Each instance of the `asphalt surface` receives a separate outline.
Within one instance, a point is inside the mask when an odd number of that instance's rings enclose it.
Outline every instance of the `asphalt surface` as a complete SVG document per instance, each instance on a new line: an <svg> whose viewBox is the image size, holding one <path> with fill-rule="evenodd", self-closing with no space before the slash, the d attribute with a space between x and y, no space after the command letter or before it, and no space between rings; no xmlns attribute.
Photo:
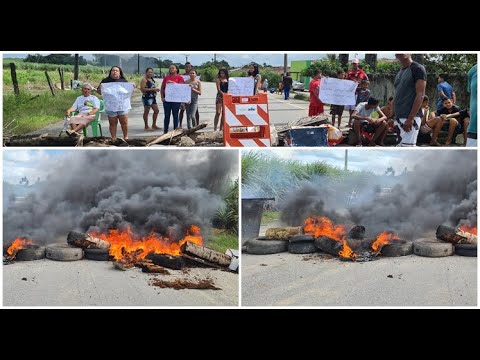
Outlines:
<svg viewBox="0 0 480 360"><path fill-rule="evenodd" d="M242 306L477 306L477 257L452 256L439 258L430 258L413 255L398 257L379 257L369 262L347 262L323 253L301 255L286 253L269 255L254 255L242 253L241 265L242 277ZM285 226L277 220L261 225L259 234L263 236L267 228Z"/></svg>
<svg viewBox="0 0 480 360"><path fill-rule="evenodd" d="M123 271L114 269L111 262L83 260L70 262L60 262L45 259L36 261L18 262L3 266L3 306L10 306L234 306L238 305L238 275L220 270L205 268L191 268L185 273L179 270L169 270L172 275L152 274L142 273L139 268ZM179 278L192 281L206 279L211 279L214 285L222 290L193 290L188 289L178 290L153 286L149 282L154 278L170 281Z"/></svg>
<svg viewBox="0 0 480 360"><path fill-rule="evenodd" d="M477 258L454 256L439 258L427 258L414 255L392 258L379 258L374 261L362 263L345 262L319 253L304 255L282 253L270 255L256 255L242 254L242 306L477 306Z"/></svg>

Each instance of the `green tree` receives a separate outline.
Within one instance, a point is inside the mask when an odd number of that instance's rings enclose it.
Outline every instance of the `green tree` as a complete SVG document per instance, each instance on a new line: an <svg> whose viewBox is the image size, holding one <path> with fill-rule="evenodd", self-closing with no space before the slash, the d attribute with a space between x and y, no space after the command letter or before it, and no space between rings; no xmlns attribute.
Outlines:
<svg viewBox="0 0 480 360"><path fill-rule="evenodd" d="M467 73L470 68L477 63L477 54L426 54L424 57L424 61L423 65L425 66L428 73Z"/></svg>

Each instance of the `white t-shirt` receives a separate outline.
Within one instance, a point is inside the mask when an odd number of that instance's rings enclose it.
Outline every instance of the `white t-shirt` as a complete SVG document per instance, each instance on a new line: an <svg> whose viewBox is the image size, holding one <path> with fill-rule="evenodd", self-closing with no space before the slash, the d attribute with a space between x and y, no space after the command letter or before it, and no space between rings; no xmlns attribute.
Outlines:
<svg viewBox="0 0 480 360"><path fill-rule="evenodd" d="M368 111L365 107L367 104L367 102L362 102L357 105L356 110L357 111L359 116L366 117L371 117L371 114L375 111L377 111L379 114L380 109L378 106L370 109ZM368 120L364 120L362 121L366 121Z"/></svg>
<svg viewBox="0 0 480 360"><path fill-rule="evenodd" d="M86 97L82 95L76 98L76 100L72 106L72 108L75 108L80 114L89 112L94 108L100 109L100 102L99 100L96 96L92 95Z"/></svg>

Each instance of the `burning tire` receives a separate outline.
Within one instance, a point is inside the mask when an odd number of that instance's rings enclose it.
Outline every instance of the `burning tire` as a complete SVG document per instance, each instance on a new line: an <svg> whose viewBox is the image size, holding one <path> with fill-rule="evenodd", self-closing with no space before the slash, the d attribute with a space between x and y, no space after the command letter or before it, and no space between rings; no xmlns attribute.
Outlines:
<svg viewBox="0 0 480 360"><path fill-rule="evenodd" d="M84 253L85 259L96 261L108 261L109 259L109 249L94 249L86 248L88 249L84 249Z"/></svg>
<svg viewBox="0 0 480 360"><path fill-rule="evenodd" d="M400 240L396 240L391 243L384 246L383 247L381 251L381 255L387 257L391 257L404 256L409 255L413 253L413 243L412 241Z"/></svg>
<svg viewBox="0 0 480 360"><path fill-rule="evenodd" d="M326 236L322 236L317 238L316 238L314 242L316 248L325 253L333 255L338 256L339 252L343 249L343 245L341 241L337 241Z"/></svg>
<svg viewBox="0 0 480 360"><path fill-rule="evenodd" d="M451 243L443 242L438 241L429 239L419 239L413 242L413 246L414 254L419 256L430 257L442 257L449 256L453 255L453 246Z"/></svg>
<svg viewBox="0 0 480 360"><path fill-rule="evenodd" d="M72 261L81 260L83 257L83 249L71 246L67 244L54 244L46 247L46 257L49 259L59 261Z"/></svg>
<svg viewBox="0 0 480 360"><path fill-rule="evenodd" d="M247 253L252 254L260 255L271 254L279 253L288 251L288 246L289 242L282 240L263 240L253 239L247 242Z"/></svg>
<svg viewBox="0 0 480 360"><path fill-rule="evenodd" d="M27 247L19 250L18 251L15 258L19 261L28 261L37 260L45 258L46 249L44 246L32 245L28 245Z"/></svg>
<svg viewBox="0 0 480 360"><path fill-rule="evenodd" d="M455 254L461 256L473 257L477 257L477 246L473 244L456 244L455 247Z"/></svg>

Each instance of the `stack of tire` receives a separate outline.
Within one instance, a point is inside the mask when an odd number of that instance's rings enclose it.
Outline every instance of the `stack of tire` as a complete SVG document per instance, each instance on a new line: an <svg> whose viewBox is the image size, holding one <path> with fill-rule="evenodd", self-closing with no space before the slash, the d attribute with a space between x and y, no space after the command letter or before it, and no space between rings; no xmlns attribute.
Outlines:
<svg viewBox="0 0 480 360"><path fill-rule="evenodd" d="M261 236L256 239L250 240L246 243L246 250L248 254L262 255L286 252L297 254L306 254L318 251L314 244L314 237L310 235L295 235L288 238L268 238L264 236Z"/></svg>
<svg viewBox="0 0 480 360"><path fill-rule="evenodd" d="M461 256L476 257L477 255L477 246L473 244L454 244L436 239L432 238L422 238L414 241L413 246L414 254L419 256L432 257L441 257L450 256L454 254Z"/></svg>

